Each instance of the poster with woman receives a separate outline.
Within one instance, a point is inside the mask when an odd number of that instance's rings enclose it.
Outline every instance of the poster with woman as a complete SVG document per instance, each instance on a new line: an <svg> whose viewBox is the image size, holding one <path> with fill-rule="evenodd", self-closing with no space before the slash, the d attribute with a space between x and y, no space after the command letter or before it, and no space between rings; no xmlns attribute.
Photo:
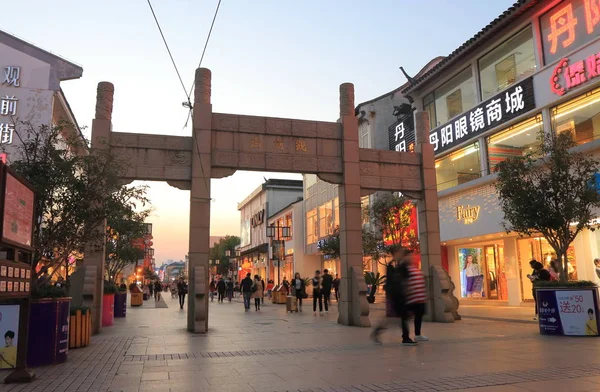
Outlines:
<svg viewBox="0 0 600 392"><path fill-rule="evenodd" d="M1 336L4 340L0 342L0 369L11 369L16 367L19 324L19 305L0 305L0 332Z"/></svg>
<svg viewBox="0 0 600 392"><path fill-rule="evenodd" d="M480 262L483 256L483 248L458 248L458 257L460 273L461 289L461 298L480 298L484 296L483 274Z"/></svg>

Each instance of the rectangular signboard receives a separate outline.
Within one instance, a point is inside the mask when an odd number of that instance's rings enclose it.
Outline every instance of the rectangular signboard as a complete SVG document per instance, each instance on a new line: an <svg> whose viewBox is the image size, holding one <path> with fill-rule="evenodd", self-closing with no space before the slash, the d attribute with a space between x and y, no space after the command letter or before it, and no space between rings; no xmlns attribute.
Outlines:
<svg viewBox="0 0 600 392"><path fill-rule="evenodd" d="M406 152L413 152L415 144L415 135L414 118L412 113L406 118L400 119L393 124L388 128L389 142L389 149L393 151Z"/></svg>
<svg viewBox="0 0 600 392"><path fill-rule="evenodd" d="M468 111L454 118L450 121L430 131L430 142L433 146L436 155L441 153L467 141L478 137L482 134L531 110L536 108L534 95L533 78L530 77L512 86L501 93L487 100Z"/></svg>
<svg viewBox="0 0 600 392"><path fill-rule="evenodd" d="M597 294L595 289L583 290L547 290L537 290L537 302L539 317L540 334L578 336L598 336Z"/></svg>
<svg viewBox="0 0 600 392"><path fill-rule="evenodd" d="M4 215L2 233L2 241L11 243L17 246L28 248L32 247L33 229L34 201L34 192L16 177L8 171L5 178L4 207Z"/></svg>
<svg viewBox="0 0 600 392"><path fill-rule="evenodd" d="M20 305L0 305L0 336L5 338L0 346L0 369L11 369L16 367L17 363L17 351L19 335L19 317Z"/></svg>

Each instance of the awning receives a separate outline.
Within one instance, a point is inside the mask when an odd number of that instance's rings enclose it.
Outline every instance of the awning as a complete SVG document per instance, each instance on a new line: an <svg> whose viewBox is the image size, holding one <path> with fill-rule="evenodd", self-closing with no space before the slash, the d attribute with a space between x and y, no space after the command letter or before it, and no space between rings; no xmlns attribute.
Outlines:
<svg viewBox="0 0 600 392"><path fill-rule="evenodd" d="M258 246L240 252L240 256L246 256L250 254L257 253L267 254L269 250L269 243L265 243Z"/></svg>

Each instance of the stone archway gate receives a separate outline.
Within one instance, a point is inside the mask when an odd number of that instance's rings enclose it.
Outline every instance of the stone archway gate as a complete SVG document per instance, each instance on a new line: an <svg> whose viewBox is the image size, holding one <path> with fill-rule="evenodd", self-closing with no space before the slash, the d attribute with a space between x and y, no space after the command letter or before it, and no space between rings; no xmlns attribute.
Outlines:
<svg viewBox="0 0 600 392"><path fill-rule="evenodd" d="M211 71L200 67L195 74L195 96L193 108L193 136L187 137L111 132L111 122L114 86L107 82L98 83L96 113L92 128L92 148L109 148L115 153L128 158L131 165L123 181L143 180L164 181L178 188L191 191L190 203L189 285L187 330L204 334L208 329L208 272L210 217L210 179L230 176L237 170L311 173L328 182L339 184L341 261L342 266L341 297L338 322L345 325L370 326L366 289L362 272L362 250L361 197L379 190L405 192L418 200L422 268L429 284L431 318L435 321L451 322L453 305L449 295L451 283L441 268L439 224L433 147L428 142L429 123L426 113L416 113L418 146L414 153L359 148L357 119L354 112L354 86L348 82L340 85L340 117L337 123L213 113L211 102ZM94 308L95 333L99 331L104 264L104 252L87 253L84 260L88 303Z"/></svg>

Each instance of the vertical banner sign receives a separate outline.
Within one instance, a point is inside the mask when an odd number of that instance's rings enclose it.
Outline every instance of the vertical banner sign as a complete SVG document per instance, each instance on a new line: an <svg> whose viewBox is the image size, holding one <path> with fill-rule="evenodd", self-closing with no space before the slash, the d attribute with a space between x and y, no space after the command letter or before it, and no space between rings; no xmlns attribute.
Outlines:
<svg viewBox="0 0 600 392"><path fill-rule="evenodd" d="M67 360L68 347L69 327L70 311L70 301L64 301L58 303L58 331L57 335L56 356L56 360L59 364Z"/></svg>
<svg viewBox="0 0 600 392"><path fill-rule="evenodd" d="M430 142L433 146L436 155L441 153L457 145L478 137L482 134L531 110L535 109L533 78L531 77L512 86L505 91L493 97L446 123L430 131Z"/></svg>
<svg viewBox="0 0 600 392"><path fill-rule="evenodd" d="M0 345L0 369L12 369L16 367L17 363L17 350L19 335L19 317L20 305L0 305L0 338L4 339Z"/></svg>
<svg viewBox="0 0 600 392"><path fill-rule="evenodd" d="M415 137L414 118L412 114L404 118L397 121L388 128L389 142L389 149L393 151L404 152L413 152L415 144Z"/></svg>
<svg viewBox="0 0 600 392"><path fill-rule="evenodd" d="M596 290L549 290L537 290L537 302L540 324L540 334L576 336L598 336L598 318L597 309L598 301Z"/></svg>

